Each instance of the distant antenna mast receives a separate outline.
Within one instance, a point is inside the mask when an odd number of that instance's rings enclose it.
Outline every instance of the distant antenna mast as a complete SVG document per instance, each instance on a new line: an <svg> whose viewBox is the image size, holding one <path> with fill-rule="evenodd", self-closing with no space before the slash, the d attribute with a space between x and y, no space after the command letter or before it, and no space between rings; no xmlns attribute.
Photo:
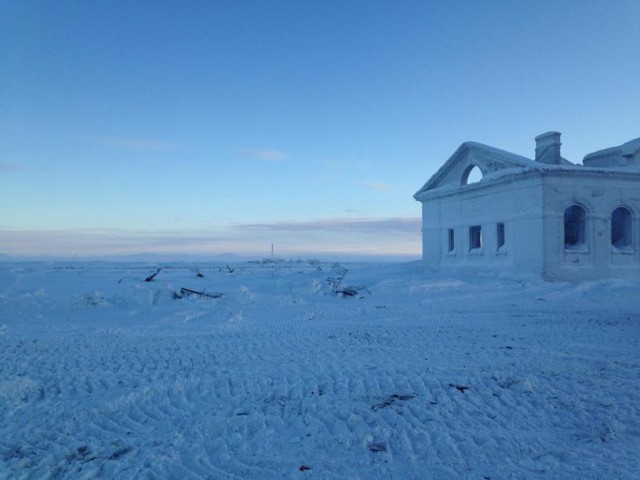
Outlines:
<svg viewBox="0 0 640 480"><path fill-rule="evenodd" d="M271 247L271 256L273 259L274 253L274 246L272 242Z"/></svg>

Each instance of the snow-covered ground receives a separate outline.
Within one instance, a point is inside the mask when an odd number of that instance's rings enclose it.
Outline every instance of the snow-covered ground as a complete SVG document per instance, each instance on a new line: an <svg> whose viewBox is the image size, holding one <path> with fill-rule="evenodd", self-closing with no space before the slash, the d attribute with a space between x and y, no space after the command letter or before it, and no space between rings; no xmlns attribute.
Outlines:
<svg viewBox="0 0 640 480"><path fill-rule="evenodd" d="M151 283L143 280L156 269L146 264L0 263L0 478L235 479L640 479L640 280L611 280L578 285L450 273L421 272L420 264L347 264L346 284L368 287L355 297L332 296L325 285L332 264L309 262L165 265ZM195 296L174 298L181 288L224 294L218 299Z"/></svg>

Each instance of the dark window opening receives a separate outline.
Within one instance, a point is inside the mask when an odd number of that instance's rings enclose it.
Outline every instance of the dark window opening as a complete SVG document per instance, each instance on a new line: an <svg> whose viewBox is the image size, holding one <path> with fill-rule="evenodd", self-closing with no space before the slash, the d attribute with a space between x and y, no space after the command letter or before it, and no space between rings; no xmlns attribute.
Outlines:
<svg viewBox="0 0 640 480"><path fill-rule="evenodd" d="M469 230L469 236L470 250L477 249L482 246L482 233L481 226L472 226Z"/></svg>
<svg viewBox="0 0 640 480"><path fill-rule="evenodd" d="M580 205L572 205L565 210L564 215L564 243L565 249L576 249L582 247L586 242L586 212Z"/></svg>
<svg viewBox="0 0 640 480"><path fill-rule="evenodd" d="M455 247L455 243L454 230L452 229L448 229L448 252L452 252L453 251Z"/></svg>
<svg viewBox="0 0 640 480"><path fill-rule="evenodd" d="M611 245L619 249L629 249L632 244L632 216L630 210L624 207L619 207L612 213L611 224Z"/></svg>
<svg viewBox="0 0 640 480"><path fill-rule="evenodd" d="M497 226L497 248L498 250L505 245L505 228L504 223L498 223Z"/></svg>

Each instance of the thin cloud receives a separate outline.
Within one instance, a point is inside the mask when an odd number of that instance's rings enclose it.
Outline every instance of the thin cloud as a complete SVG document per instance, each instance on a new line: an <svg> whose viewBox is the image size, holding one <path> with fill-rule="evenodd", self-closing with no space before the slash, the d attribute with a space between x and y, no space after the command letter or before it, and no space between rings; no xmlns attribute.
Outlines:
<svg viewBox="0 0 640 480"><path fill-rule="evenodd" d="M193 229L140 231L113 228L89 228L69 230L44 230L0 228L0 252L12 256L53 256L76 257L151 254L182 255L216 255L229 252L251 256L268 254L271 245L275 244L279 255L349 255L353 256L372 255L418 255L420 242L420 218L389 218L383 219L361 218L331 219L304 222L282 222L240 225L221 225L217 227Z"/></svg>
<svg viewBox="0 0 640 480"><path fill-rule="evenodd" d="M2 235L0 243L0 252L12 255L89 255L155 253L187 253L191 252L206 253L225 251L236 247L245 251L244 244L248 243L246 238L234 237L214 232L209 233L198 231L154 231L150 232L115 229L93 228L69 230L54 230L12 229L0 228Z"/></svg>
<svg viewBox="0 0 640 480"><path fill-rule="evenodd" d="M244 149L239 152L242 157L269 162L280 162L288 160L288 155L284 152L279 150L269 149Z"/></svg>
<svg viewBox="0 0 640 480"><path fill-rule="evenodd" d="M111 146L129 149L139 151L164 151L177 149L179 146L172 142L162 141L153 139L133 138L106 138L101 142Z"/></svg>
<svg viewBox="0 0 640 480"><path fill-rule="evenodd" d="M329 219L310 221L289 221L255 224L247 224L237 225L236 228L243 230L282 232L324 231L343 232L355 232L377 234L388 234L392 233L415 234L419 233L421 228L421 217L395 217L393 218L360 218L338 219Z"/></svg>
<svg viewBox="0 0 640 480"><path fill-rule="evenodd" d="M6 162L0 162L0 172L14 172L19 171L25 169L22 165L14 163Z"/></svg>

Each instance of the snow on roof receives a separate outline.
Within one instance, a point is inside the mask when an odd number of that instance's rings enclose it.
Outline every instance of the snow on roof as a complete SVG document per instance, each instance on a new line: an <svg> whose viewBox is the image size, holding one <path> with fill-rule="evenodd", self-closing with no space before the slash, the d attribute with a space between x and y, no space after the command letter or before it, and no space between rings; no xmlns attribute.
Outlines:
<svg viewBox="0 0 640 480"><path fill-rule="evenodd" d="M451 181L450 175L453 170L470 155L474 155L476 157L473 163L478 163L485 176L489 173L494 173L503 170L507 170L513 173L534 169L542 168L542 165L532 160L520 155L480 143L471 141L467 141L462 143L454 153L423 186L413 197L416 198L423 193L429 190L442 189L442 188L449 189L460 187L460 183Z"/></svg>
<svg viewBox="0 0 640 480"><path fill-rule="evenodd" d="M623 156L634 156L640 152L640 137L625 143L621 147L621 152Z"/></svg>
<svg viewBox="0 0 640 480"><path fill-rule="evenodd" d="M586 156L583 161L583 165L575 164L561 157L560 164L552 164L539 162L514 153L480 143L471 141L463 142L454 153L422 187L414 196L416 200L428 191L443 191L455 190L463 186L463 181L457 182L458 178L452 178L452 174L469 155L476 155L472 161L466 160L467 164L477 164L483 172L483 178L479 183L493 181L506 176L518 175L533 171L546 172L566 172L590 174L610 174L614 173L635 174L640 174L640 137L619 146L598 151Z"/></svg>
<svg viewBox="0 0 640 480"><path fill-rule="evenodd" d="M597 167L607 167L612 168L617 167L640 166L640 138L636 138L621 145L596 151L585 156L583 160L583 165Z"/></svg>
<svg viewBox="0 0 640 480"><path fill-rule="evenodd" d="M540 165L538 163L526 157L510 152L494 147L477 142L467 141L462 144L462 146L466 145L470 148L473 148L483 150L509 162L525 167L536 167Z"/></svg>

